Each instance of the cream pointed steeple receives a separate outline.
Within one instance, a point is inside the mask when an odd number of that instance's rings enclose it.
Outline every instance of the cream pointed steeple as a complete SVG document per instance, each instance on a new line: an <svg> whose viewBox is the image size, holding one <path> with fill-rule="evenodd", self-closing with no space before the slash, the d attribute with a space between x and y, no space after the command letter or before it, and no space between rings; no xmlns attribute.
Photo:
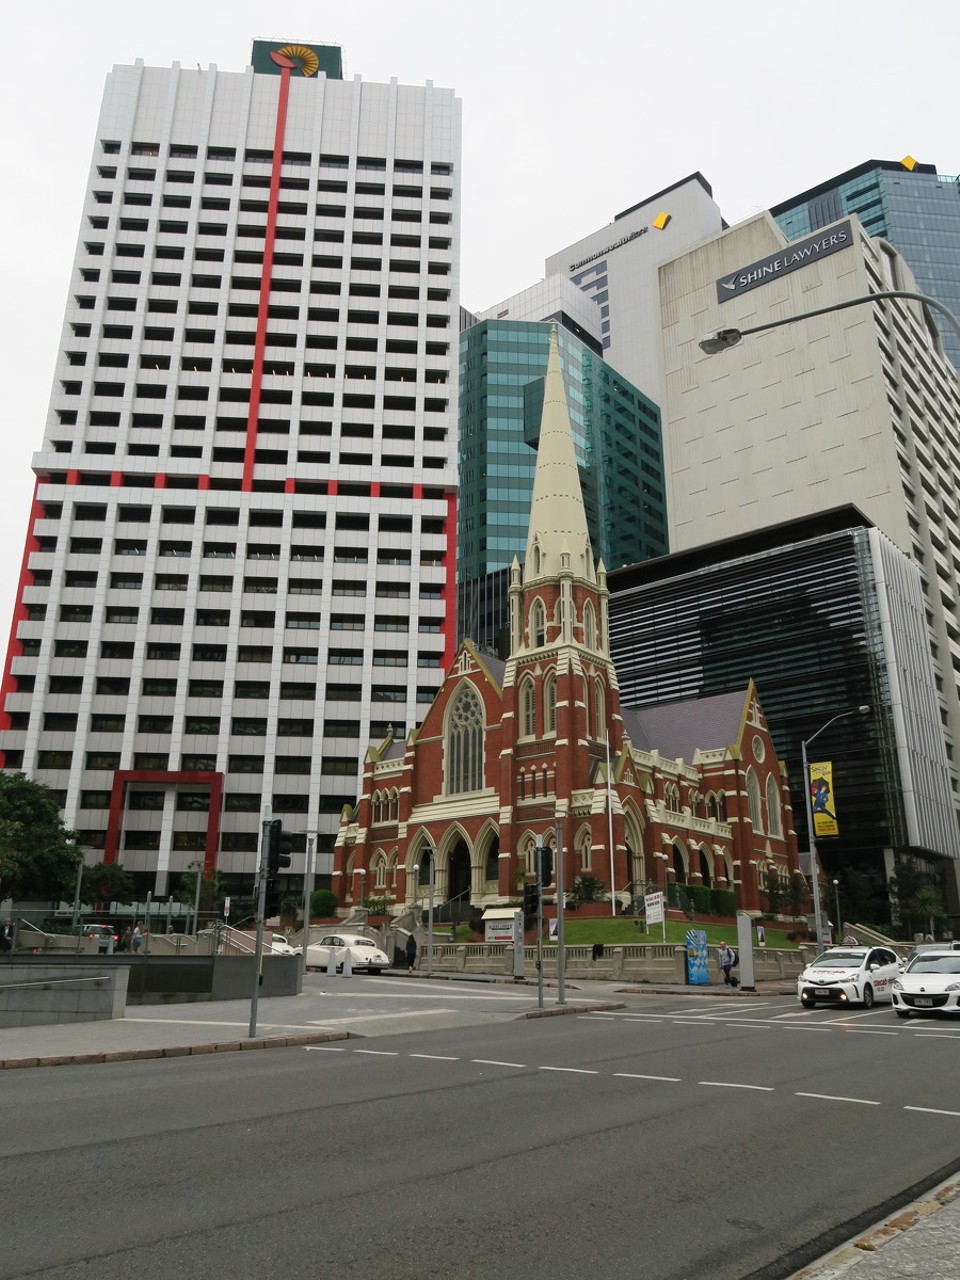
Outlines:
<svg viewBox="0 0 960 1280"><path fill-rule="evenodd" d="M544 387L544 398L524 570L525 585L541 578L555 578L563 571L595 583L595 569L579 478L560 360L556 326L550 332L549 354Z"/></svg>

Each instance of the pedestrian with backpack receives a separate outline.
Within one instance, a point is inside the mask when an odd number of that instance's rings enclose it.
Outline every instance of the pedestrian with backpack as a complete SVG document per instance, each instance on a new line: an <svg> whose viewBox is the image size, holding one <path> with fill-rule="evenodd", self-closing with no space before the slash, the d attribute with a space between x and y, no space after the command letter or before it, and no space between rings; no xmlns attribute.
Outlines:
<svg viewBox="0 0 960 1280"><path fill-rule="evenodd" d="M727 945L725 941L721 941L718 951L718 962L724 977L724 986L730 986L735 985L735 981L732 977L731 972L738 962L737 953Z"/></svg>

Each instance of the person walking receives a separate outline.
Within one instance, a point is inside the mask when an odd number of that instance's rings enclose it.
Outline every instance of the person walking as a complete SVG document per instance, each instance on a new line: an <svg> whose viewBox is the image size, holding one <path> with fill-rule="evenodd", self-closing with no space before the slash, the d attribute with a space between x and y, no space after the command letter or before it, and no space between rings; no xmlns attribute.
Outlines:
<svg viewBox="0 0 960 1280"><path fill-rule="evenodd" d="M415 967L417 955L417 944L413 933L409 933L405 948L408 965L408 972L412 973Z"/></svg>
<svg viewBox="0 0 960 1280"><path fill-rule="evenodd" d="M119 952L126 952L131 949L132 939L132 933L130 927L128 926L123 930L118 947Z"/></svg>
<svg viewBox="0 0 960 1280"><path fill-rule="evenodd" d="M137 922L134 928L132 936L132 948L135 954L139 952L143 939L142 926L141 922Z"/></svg>
<svg viewBox="0 0 960 1280"><path fill-rule="evenodd" d="M718 951L718 959L719 965L724 977L724 986L731 986L731 971L735 964L736 960L735 952L727 945L725 941L721 941Z"/></svg>
<svg viewBox="0 0 960 1280"><path fill-rule="evenodd" d="M0 930L0 953L7 954L11 953L13 948L13 940L14 934L13 923L10 917L6 917Z"/></svg>

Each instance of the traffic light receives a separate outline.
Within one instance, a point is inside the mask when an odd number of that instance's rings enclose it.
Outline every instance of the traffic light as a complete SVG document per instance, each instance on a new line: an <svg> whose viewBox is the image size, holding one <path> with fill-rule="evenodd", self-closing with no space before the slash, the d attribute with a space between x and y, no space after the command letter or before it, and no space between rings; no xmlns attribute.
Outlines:
<svg viewBox="0 0 960 1280"><path fill-rule="evenodd" d="M528 918L535 917L538 912L540 898L539 885L534 881L529 881L524 884L523 891L523 901L524 915Z"/></svg>
<svg viewBox="0 0 960 1280"><path fill-rule="evenodd" d="M281 870L289 867L292 861L291 852L293 841L292 834L284 831L281 819L275 819L270 822L267 837L267 865L269 878L275 878Z"/></svg>

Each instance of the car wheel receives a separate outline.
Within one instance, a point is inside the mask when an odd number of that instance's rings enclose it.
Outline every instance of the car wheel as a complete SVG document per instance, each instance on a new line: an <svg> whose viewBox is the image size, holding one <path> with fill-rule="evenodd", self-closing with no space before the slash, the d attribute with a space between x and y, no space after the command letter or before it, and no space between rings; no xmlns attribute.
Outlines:
<svg viewBox="0 0 960 1280"><path fill-rule="evenodd" d="M905 1019L909 1017L909 1013L907 1010L895 1009L895 1012L898 1018Z"/></svg>
<svg viewBox="0 0 960 1280"><path fill-rule="evenodd" d="M806 1008L811 1008L814 1006L814 1002L811 998L803 996L799 999L801 999L801 1004Z"/></svg>
<svg viewBox="0 0 960 1280"><path fill-rule="evenodd" d="M869 1009L873 1007L874 1003L874 992L872 987L869 984L864 987L862 1003L865 1009Z"/></svg>
<svg viewBox="0 0 960 1280"><path fill-rule="evenodd" d="M372 974L377 975L381 974L382 970L378 967L372 967L368 969L368 972Z"/></svg>

